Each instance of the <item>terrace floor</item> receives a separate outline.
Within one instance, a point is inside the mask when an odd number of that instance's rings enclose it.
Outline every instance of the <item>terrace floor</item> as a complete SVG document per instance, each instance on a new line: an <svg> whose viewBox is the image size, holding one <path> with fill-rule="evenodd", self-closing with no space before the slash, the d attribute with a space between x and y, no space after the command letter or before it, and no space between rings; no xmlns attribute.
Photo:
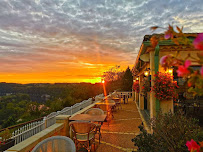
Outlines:
<svg viewBox="0 0 203 152"><path fill-rule="evenodd" d="M116 110L114 113L114 117L111 121L108 127L108 123L104 123L102 126L101 130L102 136L100 145L98 142L98 138L97 137L96 144L96 152L129 152L136 151L136 148L131 140L132 139L137 135L139 134L139 129L138 127L142 122L141 118L136 106L135 102L130 99L129 98L129 102L126 104L122 104L122 109Z"/></svg>

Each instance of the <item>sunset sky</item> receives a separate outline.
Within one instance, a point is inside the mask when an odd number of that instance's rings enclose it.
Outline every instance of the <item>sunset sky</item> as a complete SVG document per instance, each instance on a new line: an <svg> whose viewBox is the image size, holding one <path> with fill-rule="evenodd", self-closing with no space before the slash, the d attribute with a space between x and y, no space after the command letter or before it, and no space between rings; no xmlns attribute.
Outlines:
<svg viewBox="0 0 203 152"><path fill-rule="evenodd" d="M144 35L151 34L150 27L157 25L166 27L170 23L180 26L184 26L184 32L203 32L203 0L0 0L0 82L33 83L44 82L42 83L67 82L100 82L102 73L115 65L120 65L124 70L129 65L131 68L134 63Z"/></svg>

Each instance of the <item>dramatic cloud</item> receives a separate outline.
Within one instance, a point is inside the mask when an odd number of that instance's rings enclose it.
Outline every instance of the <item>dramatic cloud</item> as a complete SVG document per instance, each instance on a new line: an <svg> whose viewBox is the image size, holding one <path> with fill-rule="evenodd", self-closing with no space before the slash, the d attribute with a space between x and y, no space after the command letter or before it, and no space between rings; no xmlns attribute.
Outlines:
<svg viewBox="0 0 203 152"><path fill-rule="evenodd" d="M166 26L170 23L184 27L185 32L203 32L203 4L202 0L147 0L0 0L0 75L1 73L0 81L25 82L33 81L34 82L45 82L50 80L54 81L71 82L75 81L79 82L91 78L96 78L101 75L103 71L115 65L120 65L124 67L134 64L140 46L144 35L151 34L150 27L155 25Z"/></svg>

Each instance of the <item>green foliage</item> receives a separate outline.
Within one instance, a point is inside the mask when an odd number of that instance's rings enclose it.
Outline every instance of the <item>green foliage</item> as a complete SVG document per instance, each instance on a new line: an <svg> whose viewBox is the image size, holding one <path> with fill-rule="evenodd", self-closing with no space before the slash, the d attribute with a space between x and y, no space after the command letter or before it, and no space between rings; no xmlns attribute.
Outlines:
<svg viewBox="0 0 203 152"><path fill-rule="evenodd" d="M74 104L95 96L99 94L103 93L103 89L101 83L95 84L86 83L70 84L61 83L57 84L25 84L27 85L14 84L0 83L0 93L4 94L8 93L12 93L14 94L4 96L0 96L0 128L4 128L24 122L39 118L49 114L49 113L61 110L65 107L72 106ZM43 95L49 95L48 99L43 98ZM23 92L28 94L17 93L15 92ZM20 122L17 120L21 120Z"/></svg>
<svg viewBox="0 0 203 152"><path fill-rule="evenodd" d="M182 152L188 152L187 148L185 144L186 142L192 139L196 141L200 141L202 137L201 138L202 132L201 134L200 128L197 123L197 120L190 118L185 117L181 112L179 112L175 114L170 113L166 114L162 114L161 111L156 118L151 121L151 126L153 130L153 134L148 134L142 127L141 130L141 134L134 138L133 141L136 144L134 145L139 147L138 151L141 152L154 151L152 152L159 151ZM147 143L151 143L148 146Z"/></svg>
<svg viewBox="0 0 203 152"><path fill-rule="evenodd" d="M143 124L139 126L140 130L140 134L136 136L136 137L132 139L132 142L134 142L134 145L138 147L138 152L154 152L159 151L159 152L163 150L162 147L159 147L159 141L158 144L155 138L154 134L151 134L147 133L147 132L144 128Z"/></svg>
<svg viewBox="0 0 203 152"><path fill-rule="evenodd" d="M191 76L188 81L188 84L194 84L188 89L188 93L189 92L193 93L194 97L195 95L202 96L203 96L203 80L201 75L196 75L198 74L195 73L191 74Z"/></svg>
<svg viewBox="0 0 203 152"><path fill-rule="evenodd" d="M30 103L30 99L28 95L24 94L18 94L14 95L2 96L0 99L1 104L0 105L0 125L4 128L8 127L9 126L14 125L16 124L16 120L20 118L20 116L24 114L26 110L26 106Z"/></svg>
<svg viewBox="0 0 203 152"><path fill-rule="evenodd" d="M4 131L0 132L0 137L2 138L1 141L4 142L8 140L10 138L11 138L12 135L9 129L7 127Z"/></svg>
<svg viewBox="0 0 203 152"><path fill-rule="evenodd" d="M122 78L122 83L121 90L124 91L132 91L133 82L133 78L132 73L129 67L128 67L125 72Z"/></svg>

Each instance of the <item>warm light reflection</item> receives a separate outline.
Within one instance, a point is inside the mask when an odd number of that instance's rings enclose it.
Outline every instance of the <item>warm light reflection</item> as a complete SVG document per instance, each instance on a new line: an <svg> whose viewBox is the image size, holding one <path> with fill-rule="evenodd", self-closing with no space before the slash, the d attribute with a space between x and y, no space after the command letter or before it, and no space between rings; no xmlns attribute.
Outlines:
<svg viewBox="0 0 203 152"><path fill-rule="evenodd" d="M105 83L102 83L103 85L104 96L105 96L106 98L107 94L105 86Z"/></svg>

